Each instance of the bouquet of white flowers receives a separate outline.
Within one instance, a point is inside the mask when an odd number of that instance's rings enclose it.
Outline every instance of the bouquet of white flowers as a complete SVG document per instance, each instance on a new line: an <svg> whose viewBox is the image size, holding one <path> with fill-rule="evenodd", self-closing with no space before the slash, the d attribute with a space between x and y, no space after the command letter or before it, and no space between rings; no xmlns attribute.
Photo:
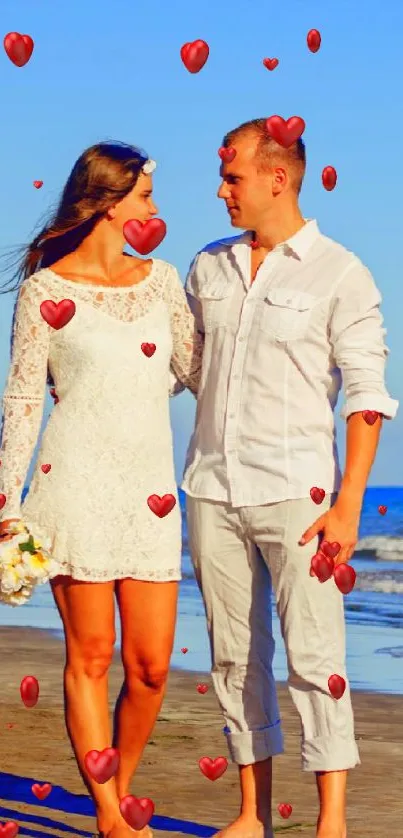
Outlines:
<svg viewBox="0 0 403 838"><path fill-rule="evenodd" d="M13 606L21 605L28 601L36 585L45 583L56 573L57 565L49 553L51 541L41 529L28 523L15 522L7 529L12 538L0 542L0 601Z"/></svg>

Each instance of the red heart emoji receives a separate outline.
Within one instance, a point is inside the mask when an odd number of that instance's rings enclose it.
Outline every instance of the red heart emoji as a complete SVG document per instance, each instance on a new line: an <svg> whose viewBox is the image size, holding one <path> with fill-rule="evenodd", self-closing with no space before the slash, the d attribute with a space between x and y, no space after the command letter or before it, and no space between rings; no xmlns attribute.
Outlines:
<svg viewBox="0 0 403 838"><path fill-rule="evenodd" d="M123 227L123 233L126 240L131 247L141 254L145 255L156 249L165 237L167 229L165 222L161 219L154 218L144 223L134 219L127 221Z"/></svg>
<svg viewBox="0 0 403 838"><path fill-rule="evenodd" d="M334 572L334 580L339 590L344 594L348 594L354 587L356 579L356 573L353 567L344 562L335 567Z"/></svg>
<svg viewBox="0 0 403 838"><path fill-rule="evenodd" d="M4 506L5 504L7 499L5 494L0 493L0 511Z"/></svg>
<svg viewBox="0 0 403 838"><path fill-rule="evenodd" d="M141 830L148 824L151 819L155 809L153 801L147 798L137 798L132 795L126 795L120 802L119 806L122 816L129 825L131 827L136 830Z"/></svg>
<svg viewBox="0 0 403 838"><path fill-rule="evenodd" d="M43 185L43 181L41 180L35 180L33 183L33 184L36 189L40 189Z"/></svg>
<svg viewBox="0 0 403 838"><path fill-rule="evenodd" d="M197 691L201 694L205 694L208 690L208 685L204 684L198 684L197 687Z"/></svg>
<svg viewBox="0 0 403 838"><path fill-rule="evenodd" d="M286 819L289 818L292 812L292 808L291 804L287 803L280 803L278 807L279 814L280 814L282 818Z"/></svg>
<svg viewBox="0 0 403 838"><path fill-rule="evenodd" d="M50 793L52 789L52 785L48 783L45 783L41 785L35 782L32 786L32 791L36 797L40 800L44 800Z"/></svg>
<svg viewBox="0 0 403 838"><path fill-rule="evenodd" d="M55 388L50 388L49 392L54 401L54 404L57 404L59 401L59 397L57 396Z"/></svg>
<svg viewBox="0 0 403 838"><path fill-rule="evenodd" d="M312 500L317 504L321 504L325 496L325 490L321 488L316 487L312 487L310 490L310 495Z"/></svg>
<svg viewBox="0 0 403 838"><path fill-rule="evenodd" d="M267 130L271 137L280 145L285 148L290 148L301 136L305 129L305 123L303 119L297 116L290 117L287 121L275 114L266 120L266 124Z"/></svg>
<svg viewBox="0 0 403 838"><path fill-rule="evenodd" d="M19 830L19 827L16 822L10 821L0 825L0 838L15 838Z"/></svg>
<svg viewBox="0 0 403 838"><path fill-rule="evenodd" d="M180 51L181 58L183 63L190 73L198 73L206 63L209 55L209 45L203 40L199 39L192 42L188 42L183 45Z"/></svg>
<svg viewBox="0 0 403 838"><path fill-rule="evenodd" d="M311 564L311 569L315 575L319 580L322 583L326 582L332 575L334 570L334 560L327 556L318 553L312 557Z"/></svg>
<svg viewBox="0 0 403 838"><path fill-rule="evenodd" d="M183 647L182 649L181 647L181 651L184 655L185 654L188 652L188 648L187 647Z"/></svg>
<svg viewBox="0 0 403 838"><path fill-rule="evenodd" d="M220 147L219 151L218 149L218 154L223 162L228 163L232 161L235 158L236 154L236 149L232 147Z"/></svg>
<svg viewBox="0 0 403 838"><path fill-rule="evenodd" d="M100 784L104 784L116 774L119 765L120 757L119 750L112 748L106 748L102 751L92 750L86 753L84 760L85 766L90 776Z"/></svg>
<svg viewBox="0 0 403 838"><path fill-rule="evenodd" d="M6 35L3 42L5 50L9 58L16 66L21 67L25 65L29 60L32 54L34 46L34 43L32 39L29 35L22 35L16 32L11 32Z"/></svg>
<svg viewBox="0 0 403 838"><path fill-rule="evenodd" d="M218 757L213 760L209 757L204 757L199 760L199 765L200 769L205 776L210 780L214 781L223 775L227 769L228 765L227 759L223 757Z"/></svg>
<svg viewBox="0 0 403 838"><path fill-rule="evenodd" d="M387 511L387 506L381 505L378 508L378 510L381 515L385 515Z"/></svg>
<svg viewBox="0 0 403 838"><path fill-rule="evenodd" d="M176 504L176 498L171 494L166 494L162 497L156 494L148 496L147 503L151 511L160 518L164 517L170 513Z"/></svg>
<svg viewBox="0 0 403 838"><path fill-rule="evenodd" d="M40 311L43 318L50 326L56 330L58 330L66 326L74 316L76 309L75 303L71 300L67 299L63 299L57 304L50 300L43 301L40 306Z"/></svg>
<svg viewBox="0 0 403 838"><path fill-rule="evenodd" d="M372 411L366 410L362 412L362 415L364 419L368 425L373 425L376 421L379 415L380 414L376 411Z"/></svg>
<svg viewBox="0 0 403 838"><path fill-rule="evenodd" d="M320 551L326 556L332 559L334 559L338 554L340 552L341 546L338 542L334 542L330 543L324 539L320 545Z"/></svg>
<svg viewBox="0 0 403 838"><path fill-rule="evenodd" d="M156 345L153 343L146 343L146 342L141 344L141 348L143 352L147 357L151 357L154 353L156 349Z"/></svg>
<svg viewBox="0 0 403 838"><path fill-rule="evenodd" d="M324 187L327 191L331 191L335 188L337 180L337 173L334 167L328 166L323 169L322 174L322 182Z"/></svg>
<svg viewBox="0 0 403 838"><path fill-rule="evenodd" d="M340 675L334 674L329 677L328 682L328 687L331 694L335 699L340 699L343 695L345 691L346 683L344 679Z"/></svg>
<svg viewBox="0 0 403 838"><path fill-rule="evenodd" d="M321 44L321 37L320 33L317 29L313 29L308 32L307 39L307 44L309 49L312 53L316 53L319 49Z"/></svg>
<svg viewBox="0 0 403 838"><path fill-rule="evenodd" d="M264 66L269 70L271 71L275 69L278 65L280 61L276 58L265 58L263 61Z"/></svg>
<svg viewBox="0 0 403 838"><path fill-rule="evenodd" d="M44 464L40 466L43 473L47 474L50 472L51 468L51 464Z"/></svg>
<svg viewBox="0 0 403 838"><path fill-rule="evenodd" d="M33 676L27 676L22 679L20 686L20 692L21 698L25 706L30 708L36 705L39 697L39 684L37 679Z"/></svg>

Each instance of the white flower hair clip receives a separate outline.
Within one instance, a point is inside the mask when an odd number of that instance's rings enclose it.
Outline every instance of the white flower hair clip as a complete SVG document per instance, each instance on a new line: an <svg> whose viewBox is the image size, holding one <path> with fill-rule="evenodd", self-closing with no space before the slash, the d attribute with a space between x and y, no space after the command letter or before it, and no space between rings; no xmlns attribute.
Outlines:
<svg viewBox="0 0 403 838"><path fill-rule="evenodd" d="M143 164L142 168L142 172L147 175L151 174L156 168L157 165L155 161L151 159L149 159Z"/></svg>

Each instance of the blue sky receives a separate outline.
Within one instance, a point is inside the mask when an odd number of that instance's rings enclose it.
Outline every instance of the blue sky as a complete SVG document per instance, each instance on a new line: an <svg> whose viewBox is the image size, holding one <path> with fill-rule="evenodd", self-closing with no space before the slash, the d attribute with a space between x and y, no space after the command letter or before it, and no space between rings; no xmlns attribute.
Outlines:
<svg viewBox="0 0 403 838"><path fill-rule="evenodd" d="M392 396L403 401L401 207L403 187L403 119L401 89L401 42L403 31L403 5L397 0L325 3L314 0L292 0L283 4L259 0L203 0L199 3L179 0L137 4L130 0L71 0L67 3L33 0L6 0L2 5L2 39L10 30L31 35L36 43L32 59L24 68L16 68L1 50L2 128L0 134L2 200L0 211L0 248L27 242L42 215L55 203L73 163L84 148L102 139L118 139L143 146L159 164L154 178L156 202L169 230L156 255L177 265L184 281L190 259L206 242L233 232L216 192L219 182L217 151L224 133L247 119L275 114L305 118L308 168L300 203L305 216L317 218L323 232L355 251L372 272L384 298L383 307L391 353L386 380ZM402 462L403 408L394 422L386 423L370 485L402 485ZM194 398L186 393L172 401L177 476L179 481L194 415ZM180 61L181 44L201 37L210 44L210 58L200 74L190 75ZM13 296L0 297L0 391L4 386L9 360L9 341ZM321 185L321 171L328 164L338 171L337 189L328 194ZM323 45L316 55L308 51L305 38L310 28L320 29ZM280 64L272 73L261 65L264 57L278 57ZM340 451L344 457L344 424L338 420ZM43 189L34 190L32 180L44 180Z"/></svg>

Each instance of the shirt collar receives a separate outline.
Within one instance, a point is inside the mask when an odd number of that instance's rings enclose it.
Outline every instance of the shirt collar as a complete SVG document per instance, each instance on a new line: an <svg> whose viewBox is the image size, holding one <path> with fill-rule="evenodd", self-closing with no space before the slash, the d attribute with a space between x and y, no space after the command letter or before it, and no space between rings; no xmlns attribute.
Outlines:
<svg viewBox="0 0 403 838"><path fill-rule="evenodd" d="M316 239L320 234L316 219L304 219L305 223L303 227L296 233L288 239L276 245L272 252L277 252L281 251L286 255L293 255L300 260L303 260ZM252 237L252 233L248 231L240 236L237 243L248 244L249 246Z"/></svg>

